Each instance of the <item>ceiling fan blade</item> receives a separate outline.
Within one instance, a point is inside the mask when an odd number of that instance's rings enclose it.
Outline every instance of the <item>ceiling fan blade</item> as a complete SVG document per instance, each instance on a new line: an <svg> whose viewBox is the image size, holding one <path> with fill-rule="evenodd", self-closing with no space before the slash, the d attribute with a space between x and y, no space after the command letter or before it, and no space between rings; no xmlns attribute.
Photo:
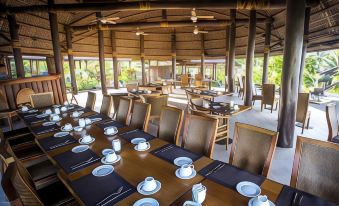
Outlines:
<svg viewBox="0 0 339 206"><path fill-rule="evenodd" d="M191 16L197 16L196 11L194 10L191 11Z"/></svg>
<svg viewBox="0 0 339 206"><path fill-rule="evenodd" d="M99 21L96 19L91 21L89 22L92 23Z"/></svg>
<svg viewBox="0 0 339 206"><path fill-rule="evenodd" d="M142 35L150 35L147 33L142 33Z"/></svg>
<svg viewBox="0 0 339 206"><path fill-rule="evenodd" d="M203 33L204 34L208 33L208 31L199 31L199 33Z"/></svg>
<svg viewBox="0 0 339 206"><path fill-rule="evenodd" d="M104 18L108 21L115 21L120 19L120 17L110 17L108 18Z"/></svg>
<svg viewBox="0 0 339 206"><path fill-rule="evenodd" d="M116 24L116 22L115 21L107 20L106 19L106 23L111 24Z"/></svg>
<svg viewBox="0 0 339 206"><path fill-rule="evenodd" d="M206 19L214 19L214 16L197 16L197 18Z"/></svg>

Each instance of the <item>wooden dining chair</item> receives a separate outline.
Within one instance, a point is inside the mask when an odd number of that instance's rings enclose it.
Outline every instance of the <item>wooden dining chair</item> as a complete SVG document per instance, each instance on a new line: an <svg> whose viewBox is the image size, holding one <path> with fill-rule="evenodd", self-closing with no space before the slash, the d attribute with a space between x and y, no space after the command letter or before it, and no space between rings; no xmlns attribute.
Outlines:
<svg viewBox="0 0 339 206"><path fill-rule="evenodd" d="M111 95L113 102L113 116L114 118L119 106L120 98L125 96L126 97L129 95L126 93L112 93Z"/></svg>
<svg viewBox="0 0 339 206"><path fill-rule="evenodd" d="M268 105L270 105L271 112L272 114L274 106L275 104L275 109L276 111L278 106L279 100L279 98L275 96L275 85L273 84L264 84L263 86L262 93L263 97L261 103L261 110L262 112L264 107L266 109L267 104Z"/></svg>
<svg viewBox="0 0 339 206"><path fill-rule="evenodd" d="M196 74L195 75L195 79L194 83L195 87L202 87L203 86L202 82L203 78L203 75L200 73Z"/></svg>
<svg viewBox="0 0 339 206"><path fill-rule="evenodd" d="M217 119L210 117L201 116L189 114L187 114L185 125L185 129L183 138L182 143L182 147L183 147L195 153L203 155L207 157L212 158L214 148L214 144L216 136L218 121Z"/></svg>
<svg viewBox="0 0 339 206"><path fill-rule="evenodd" d="M238 79L239 88L238 93L238 97L243 99L244 95L244 88L245 80L245 76L239 76L237 77Z"/></svg>
<svg viewBox="0 0 339 206"><path fill-rule="evenodd" d="M163 106L161 110L159 125L158 132L158 136L159 138L164 140L173 144L179 145L179 139L181 132L184 113L184 111L178 108L169 106Z"/></svg>
<svg viewBox="0 0 339 206"><path fill-rule="evenodd" d="M329 133L328 134L328 141L338 143L339 145L339 130L338 117L335 103L331 103L331 104L326 105L326 116Z"/></svg>
<svg viewBox="0 0 339 206"><path fill-rule="evenodd" d="M302 125L302 130L301 134L303 134L305 127L308 129L310 120L311 111L308 110L309 106L309 93L299 93L298 96L297 107L296 118L296 122L301 123Z"/></svg>
<svg viewBox="0 0 339 206"><path fill-rule="evenodd" d="M147 103L151 105L150 121L151 120L159 119L163 106L167 106L168 102L168 95L161 95L159 96L143 96L144 103Z"/></svg>
<svg viewBox="0 0 339 206"><path fill-rule="evenodd" d="M20 106L27 105L31 105L30 95L35 94L34 90L33 90L29 88L25 88L21 89L17 94L16 97L16 103L18 107Z"/></svg>
<svg viewBox="0 0 339 206"><path fill-rule="evenodd" d="M133 103L132 110L131 118L129 126L143 130L146 132L147 132L149 119L150 118L151 106L150 104L139 102L134 101Z"/></svg>
<svg viewBox="0 0 339 206"><path fill-rule="evenodd" d="M129 83L131 84L126 84L126 88L128 92L130 92L134 90L138 90L138 83Z"/></svg>
<svg viewBox="0 0 339 206"><path fill-rule="evenodd" d="M2 167L1 174L1 186L6 196L7 200L9 203L9 205L20 205L22 204L16 191L12 183L11 178L13 174L14 159L11 157L5 157L2 152L0 155L0 163Z"/></svg>
<svg viewBox="0 0 339 206"><path fill-rule="evenodd" d="M257 101L262 101L263 97L263 96L262 94L258 94L256 85L253 84L252 87L253 92L252 101L253 106L255 104L255 100L256 101L259 100Z"/></svg>
<svg viewBox="0 0 339 206"><path fill-rule="evenodd" d="M236 122L235 127L233 142L232 146L229 160L230 164L253 173L267 177L269 173L273 155L276 147L278 133L276 132L254 126L242 123Z"/></svg>
<svg viewBox="0 0 339 206"><path fill-rule="evenodd" d="M201 96L197 95L191 91L187 89L185 91L187 99L187 107L186 107L188 110L189 112L192 108L192 100L195 99L199 99L200 97Z"/></svg>
<svg viewBox="0 0 339 206"><path fill-rule="evenodd" d="M188 74L184 74L182 75L181 76L181 80L180 84L181 88L188 88L189 86L189 78Z"/></svg>
<svg viewBox="0 0 339 206"><path fill-rule="evenodd" d="M339 144L335 144L331 142L322 141L298 136L297 140L290 185L293 187L320 197L329 201L339 204L339 189L338 185L339 169Z"/></svg>
<svg viewBox="0 0 339 206"><path fill-rule="evenodd" d="M54 105L54 101L53 92L47 92L43 93L38 93L30 95L31 104L33 108L41 108L50 106Z"/></svg>
<svg viewBox="0 0 339 206"><path fill-rule="evenodd" d="M100 114L104 115L108 117L110 116L111 111L113 103L112 97L109 95L104 94L103 96L102 103L100 110Z"/></svg>
<svg viewBox="0 0 339 206"><path fill-rule="evenodd" d="M0 119L6 119L8 123L9 130L13 130L13 126L12 117L16 116L16 111L12 110L10 110L7 102L6 97L3 93L1 89L0 91Z"/></svg>
<svg viewBox="0 0 339 206"><path fill-rule="evenodd" d="M94 110L96 99L96 93L92 92L88 92L87 100L86 103L85 108L92 110Z"/></svg>
<svg viewBox="0 0 339 206"><path fill-rule="evenodd" d="M115 119L117 121L125 124L126 125L130 124L129 123L129 118L131 111L132 103L132 99L125 97L121 97L120 99L118 108L116 112Z"/></svg>

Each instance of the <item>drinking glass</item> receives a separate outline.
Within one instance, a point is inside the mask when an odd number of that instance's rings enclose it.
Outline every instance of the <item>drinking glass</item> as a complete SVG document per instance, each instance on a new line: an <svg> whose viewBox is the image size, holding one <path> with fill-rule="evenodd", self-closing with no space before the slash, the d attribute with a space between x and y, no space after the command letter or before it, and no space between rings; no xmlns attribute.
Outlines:
<svg viewBox="0 0 339 206"><path fill-rule="evenodd" d="M120 139L116 139L112 140L112 147L115 152L119 154L121 151L121 143Z"/></svg>

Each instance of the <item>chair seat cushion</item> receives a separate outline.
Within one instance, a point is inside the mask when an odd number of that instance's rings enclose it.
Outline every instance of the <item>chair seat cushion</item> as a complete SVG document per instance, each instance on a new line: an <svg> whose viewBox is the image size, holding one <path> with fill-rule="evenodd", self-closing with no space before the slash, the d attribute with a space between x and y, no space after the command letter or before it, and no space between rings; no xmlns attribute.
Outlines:
<svg viewBox="0 0 339 206"><path fill-rule="evenodd" d="M37 164L31 166L27 168L27 169L31 176L33 180L33 181L37 181L47 177L55 175L57 171L56 170L52 163L48 160L41 162Z"/></svg>
<svg viewBox="0 0 339 206"><path fill-rule="evenodd" d="M332 142L339 144L339 135L336 136L332 138Z"/></svg>
<svg viewBox="0 0 339 206"><path fill-rule="evenodd" d="M40 198L44 205L65 205L65 203L67 203L71 205L77 205L75 204L71 204L74 200L72 196L65 186L64 186L60 181L55 183L37 191Z"/></svg>

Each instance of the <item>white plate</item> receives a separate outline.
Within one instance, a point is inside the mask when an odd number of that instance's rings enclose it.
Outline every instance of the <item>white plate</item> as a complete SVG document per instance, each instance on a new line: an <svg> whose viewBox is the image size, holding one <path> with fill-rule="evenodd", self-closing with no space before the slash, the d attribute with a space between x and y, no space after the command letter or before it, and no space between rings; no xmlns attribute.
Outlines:
<svg viewBox="0 0 339 206"><path fill-rule="evenodd" d="M44 126L50 126L55 124L55 122L45 122L41 125Z"/></svg>
<svg viewBox="0 0 339 206"><path fill-rule="evenodd" d="M158 201L156 199L150 198L144 198L142 199L141 199L134 203L133 206L158 206L160 205Z"/></svg>
<svg viewBox="0 0 339 206"><path fill-rule="evenodd" d="M41 119L39 118L44 118L50 115L48 114L40 114L35 117L38 118Z"/></svg>
<svg viewBox="0 0 339 206"><path fill-rule="evenodd" d="M57 122L63 119L60 117L56 120L51 120L49 121Z"/></svg>
<svg viewBox="0 0 339 206"><path fill-rule="evenodd" d="M61 105L54 105L51 107L56 108L61 107Z"/></svg>
<svg viewBox="0 0 339 206"><path fill-rule="evenodd" d="M79 145L72 148L72 150L73 153L80 153L85 151L90 148L89 147L88 145Z"/></svg>
<svg viewBox="0 0 339 206"><path fill-rule="evenodd" d="M73 127L69 129L65 129L63 125L61 128L61 131L65 132L69 132L73 130Z"/></svg>
<svg viewBox="0 0 339 206"><path fill-rule="evenodd" d="M146 150L150 149L150 145L146 146L148 147L142 150L137 149L137 145L135 145L134 149L137 151L148 151Z"/></svg>
<svg viewBox="0 0 339 206"><path fill-rule="evenodd" d="M175 165L180 167L185 164L191 164L193 163L192 159L191 159L187 157L179 157L175 159L174 158L174 163Z"/></svg>
<svg viewBox="0 0 339 206"><path fill-rule="evenodd" d="M58 132L54 134L54 137L63 137L69 135L69 132Z"/></svg>
<svg viewBox="0 0 339 206"><path fill-rule="evenodd" d="M106 157L104 157L101 159L101 163L106 164L113 164L121 160L121 156L119 155L117 155L117 159L116 160L112 162L108 162L106 161Z"/></svg>
<svg viewBox="0 0 339 206"><path fill-rule="evenodd" d="M83 129L83 127L77 126L75 128L74 126L74 131L79 132L81 132Z"/></svg>
<svg viewBox="0 0 339 206"><path fill-rule="evenodd" d="M144 183L144 181L142 181L142 182L138 184L137 189L138 192L143 195L150 195L154 194L160 190L161 188L161 184L158 180L154 180L156 181L156 185L157 185L155 189L152 191L145 191L141 189Z"/></svg>
<svg viewBox="0 0 339 206"><path fill-rule="evenodd" d="M195 170L192 171L192 174L186 177L181 176L179 172L180 168L178 168L175 172L175 174L178 178L183 179L190 179L196 176L196 174L197 174Z"/></svg>
<svg viewBox="0 0 339 206"><path fill-rule="evenodd" d="M259 186L251 182L245 181L241 182L239 182L236 187L236 190L242 195L248 197L255 197L261 194L261 190Z"/></svg>
<svg viewBox="0 0 339 206"><path fill-rule="evenodd" d="M201 204L191 201L185 201L183 205L184 206L201 206Z"/></svg>
<svg viewBox="0 0 339 206"><path fill-rule="evenodd" d="M26 112L31 113L38 112L38 110L36 109L31 109L33 110L29 110Z"/></svg>
<svg viewBox="0 0 339 206"><path fill-rule="evenodd" d="M99 177L105 176L110 174L114 171L114 167L111 165L103 165L96 167L92 172L93 175Z"/></svg>
<svg viewBox="0 0 339 206"><path fill-rule="evenodd" d="M90 117L92 123L97 122L102 120L102 118L95 118L91 119Z"/></svg>
<svg viewBox="0 0 339 206"><path fill-rule="evenodd" d="M255 198L253 198L249 200L248 205L249 206L253 206L252 202L253 202ZM271 206L275 206L275 204L269 200L269 205Z"/></svg>
<svg viewBox="0 0 339 206"><path fill-rule="evenodd" d="M87 142L82 142L82 139L84 138L80 138L79 141L80 144L90 144L94 142L96 140L94 139L96 138L92 137L91 141Z"/></svg>
<svg viewBox="0 0 339 206"><path fill-rule="evenodd" d="M108 130L106 129L111 127L107 127L105 128L104 129L104 134L108 136L112 136L117 134L118 132L118 130L115 126L114 129L115 130L112 134L108 134L106 130Z"/></svg>
<svg viewBox="0 0 339 206"><path fill-rule="evenodd" d="M135 138L131 140L131 143L137 145L138 143L142 141L146 141L146 139L144 138Z"/></svg>
<svg viewBox="0 0 339 206"><path fill-rule="evenodd" d="M106 156L106 155L110 153L114 153L114 150L112 149L105 149L102 151L102 155Z"/></svg>

